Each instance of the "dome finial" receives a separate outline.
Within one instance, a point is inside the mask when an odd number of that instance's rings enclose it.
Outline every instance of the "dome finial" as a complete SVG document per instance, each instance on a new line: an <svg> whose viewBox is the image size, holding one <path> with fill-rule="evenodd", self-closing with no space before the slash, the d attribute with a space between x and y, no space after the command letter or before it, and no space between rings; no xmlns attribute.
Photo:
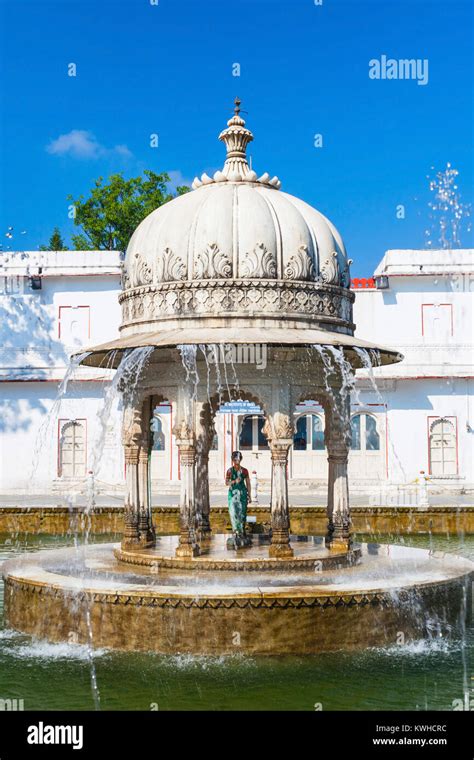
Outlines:
<svg viewBox="0 0 474 760"><path fill-rule="evenodd" d="M226 160L222 172L230 181L237 181L247 179L251 171L248 165L246 153L246 149L249 142L253 141L253 135L251 131L245 128L245 121L240 115L240 110L241 100L237 96L234 101L234 114L227 123L227 129L223 130L218 138L225 143L227 151Z"/></svg>
<svg viewBox="0 0 474 760"><path fill-rule="evenodd" d="M205 173L193 180L192 187L194 189L214 183L231 182L237 182L258 183L265 186L280 189L281 183L277 176L271 177L266 171L260 178L248 163L246 153L247 145L254 139L251 131L245 127L245 122L241 115L241 99L237 96L234 100L234 112L232 116L227 122L227 127L219 135L219 139L225 143L227 152L225 164L222 169L215 172L212 178Z"/></svg>

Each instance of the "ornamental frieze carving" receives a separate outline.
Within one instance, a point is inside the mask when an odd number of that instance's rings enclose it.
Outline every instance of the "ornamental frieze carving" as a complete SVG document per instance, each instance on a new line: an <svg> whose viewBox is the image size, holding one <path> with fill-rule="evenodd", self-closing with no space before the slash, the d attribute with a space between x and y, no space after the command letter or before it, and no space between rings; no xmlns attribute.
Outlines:
<svg viewBox="0 0 474 760"><path fill-rule="evenodd" d="M197 255L194 264L194 277L198 279L211 279L228 278L232 276L232 264L230 258L226 253L221 251L216 243L212 243L207 245L206 249Z"/></svg>
<svg viewBox="0 0 474 760"><path fill-rule="evenodd" d="M302 310L306 306L309 297L307 292L302 291L298 291L296 294L296 300L298 305Z"/></svg>
<svg viewBox="0 0 474 760"><path fill-rule="evenodd" d="M166 293L165 299L165 303L168 310L172 312L177 305L178 305L179 299L178 293L174 291L169 291L171 292Z"/></svg>
<svg viewBox="0 0 474 760"><path fill-rule="evenodd" d="M157 319L163 311L165 302L165 294L160 292L156 292L153 297L153 301L152 314Z"/></svg>
<svg viewBox="0 0 474 760"><path fill-rule="evenodd" d="M222 281L219 285L203 282L193 287L179 282L163 283L142 288L123 294L121 298L123 323L127 323L144 317L148 319L158 319L169 316L201 315L205 314L220 315L226 313L244 314L248 312L266 314L306 315L351 323L353 294L349 292L343 293L337 288L332 288L316 283L299 284L286 281L273 282L267 281L262 282L257 279L244 286L232 280Z"/></svg>
<svg viewBox="0 0 474 760"><path fill-rule="evenodd" d="M74 595L77 604L89 603L110 604L117 606L162 607L206 608L217 609L242 608L247 607L271 609L325 607L380 605L385 606L394 606L390 594L378 591L342 594L338 593L314 596L309 589L307 596L266 597L261 595L234 598L224 597L171 597L127 592L113 593L105 591L78 591ZM5 581L6 589L9 594L14 589L28 595L41 596L63 600L68 594L63 588L44 584L33 583L7 575ZM299 569L298 561L285 563L289 569Z"/></svg>
<svg viewBox="0 0 474 760"><path fill-rule="evenodd" d="M246 279L257 278L255 279L272 278L276 278L277 274L277 264L273 253L267 249L263 243L257 243L252 252L247 252L240 266L239 276Z"/></svg>
<svg viewBox="0 0 474 760"><path fill-rule="evenodd" d="M213 306L219 311L225 311L231 308L231 302L229 297L229 293L224 289L219 288L212 291L212 298Z"/></svg>
<svg viewBox="0 0 474 760"><path fill-rule="evenodd" d="M284 275L286 279L293 280L315 280L315 269L313 260L306 245L300 245L296 253L291 256L284 270Z"/></svg>
<svg viewBox="0 0 474 760"><path fill-rule="evenodd" d="M279 294L274 290L270 290L268 289L263 292L264 308L270 310L274 310L272 309L278 308L279 300Z"/></svg>
<svg viewBox="0 0 474 760"><path fill-rule="evenodd" d="M149 292L144 296L143 301L143 309L145 314L147 313L151 313L152 311L153 305L153 301L152 296Z"/></svg>
<svg viewBox="0 0 474 760"><path fill-rule="evenodd" d="M187 267L182 258L176 254L169 248L165 248L157 263L157 278L158 282L183 281L187 279Z"/></svg>
<svg viewBox="0 0 474 760"><path fill-rule="evenodd" d="M255 288L250 288L247 292L247 299L248 307L253 310L258 306L260 306L262 295L262 291L254 287Z"/></svg>
<svg viewBox="0 0 474 760"><path fill-rule="evenodd" d="M236 288L231 290L230 295L231 300L236 310L242 310L242 305L245 299L245 291L241 288Z"/></svg>
<svg viewBox="0 0 474 760"><path fill-rule="evenodd" d="M283 309L291 311L295 310L294 309L294 305L295 295L293 290L282 290L280 298L281 298L281 302Z"/></svg>

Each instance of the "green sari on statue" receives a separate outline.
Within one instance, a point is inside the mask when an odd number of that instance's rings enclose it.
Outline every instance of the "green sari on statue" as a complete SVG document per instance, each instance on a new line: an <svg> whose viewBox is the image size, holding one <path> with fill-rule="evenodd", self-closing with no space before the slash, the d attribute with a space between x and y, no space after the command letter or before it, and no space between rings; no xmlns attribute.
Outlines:
<svg viewBox="0 0 474 760"><path fill-rule="evenodd" d="M246 480L249 476L248 471L242 467L238 470L232 466L227 472L227 480L237 480L237 483L229 486L228 497L228 506L232 527L233 533L242 538L245 534L248 500L249 496L246 484Z"/></svg>

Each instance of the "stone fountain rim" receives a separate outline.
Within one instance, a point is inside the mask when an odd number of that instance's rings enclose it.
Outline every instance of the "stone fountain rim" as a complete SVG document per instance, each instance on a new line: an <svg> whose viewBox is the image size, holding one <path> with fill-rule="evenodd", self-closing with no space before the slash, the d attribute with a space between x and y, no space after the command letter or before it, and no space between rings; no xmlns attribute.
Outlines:
<svg viewBox="0 0 474 760"><path fill-rule="evenodd" d="M146 584L134 585L125 581L116 584L112 578L108 589L101 584L86 586L80 576L62 575L52 569L41 567L39 563L46 558L52 560L52 556L77 553L74 547L41 550L26 558L24 556L8 560L2 564L2 573L6 588L13 585L44 595L87 598L92 597L94 601L140 605L146 604L147 600L154 600L162 606L175 606L179 604L198 606L218 604L225 606L232 602L239 606L246 601L249 605L258 600L262 602L274 600L291 604L292 600L318 606L342 604L346 605L376 603L394 603L394 595L447 587L474 576L474 562L464 557L445 552L413 547L405 547L395 544L388 544L383 546L408 550L429 560L443 560L448 558L451 564L449 577L435 580L420 580L388 588L378 585L368 588L348 588L341 590L334 586L317 584L304 586L290 583L286 586L274 587L258 583L252 584L248 575L243 579L241 586L231 586L228 593L223 593L221 588L212 594L208 589L197 592L196 587L177 592L173 586L159 585L152 587ZM109 552L112 559L114 549L118 548L119 544L108 543L90 545L85 548L94 551ZM344 568L342 574L351 568ZM35 577L30 577L33 569ZM362 548L368 544L359 544Z"/></svg>

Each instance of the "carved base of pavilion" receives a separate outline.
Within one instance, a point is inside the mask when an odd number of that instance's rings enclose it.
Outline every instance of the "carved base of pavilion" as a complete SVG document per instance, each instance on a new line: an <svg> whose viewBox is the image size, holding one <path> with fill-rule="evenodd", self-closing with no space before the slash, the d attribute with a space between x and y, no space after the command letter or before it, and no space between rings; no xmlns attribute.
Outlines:
<svg viewBox="0 0 474 760"><path fill-rule="evenodd" d="M259 546L228 559L223 536L214 538L209 554L181 561L174 556L177 536L158 538L162 557L153 557L153 549L125 558L116 544L88 545L80 553L74 548L43 551L5 563L5 618L8 627L54 642L68 642L74 630L76 643L123 650L152 651L164 654L222 655L227 654L312 654L328 651L398 645L401 630L406 642L434 636L455 637L462 633L466 615L465 595L474 567L474 563L456 556L394 545L366 544L353 550L354 565L347 554L336 557L319 541L293 539L294 557L287 560L259 557Z"/></svg>
<svg viewBox="0 0 474 760"><path fill-rule="evenodd" d="M334 553L346 552L350 552L353 542L351 537L341 537L341 538L330 536L325 537L325 545L327 549Z"/></svg>
<svg viewBox="0 0 474 760"><path fill-rule="evenodd" d="M361 552L360 547L354 546L350 551L344 550L327 549L321 537L306 536L292 537L292 548L289 555L269 555L269 546L267 540L260 542L257 535L253 536L252 546L229 551L226 546L228 537L225 533L211 536L200 548L200 553L196 555L177 555L179 537L175 535L157 537L156 545L152 548L140 550L135 547L131 550L124 549L123 545L114 549L114 556L121 562L142 567L147 567L156 572L163 569L200 570L222 571L283 570L292 571L301 570L317 572L346 568L359 562Z"/></svg>

